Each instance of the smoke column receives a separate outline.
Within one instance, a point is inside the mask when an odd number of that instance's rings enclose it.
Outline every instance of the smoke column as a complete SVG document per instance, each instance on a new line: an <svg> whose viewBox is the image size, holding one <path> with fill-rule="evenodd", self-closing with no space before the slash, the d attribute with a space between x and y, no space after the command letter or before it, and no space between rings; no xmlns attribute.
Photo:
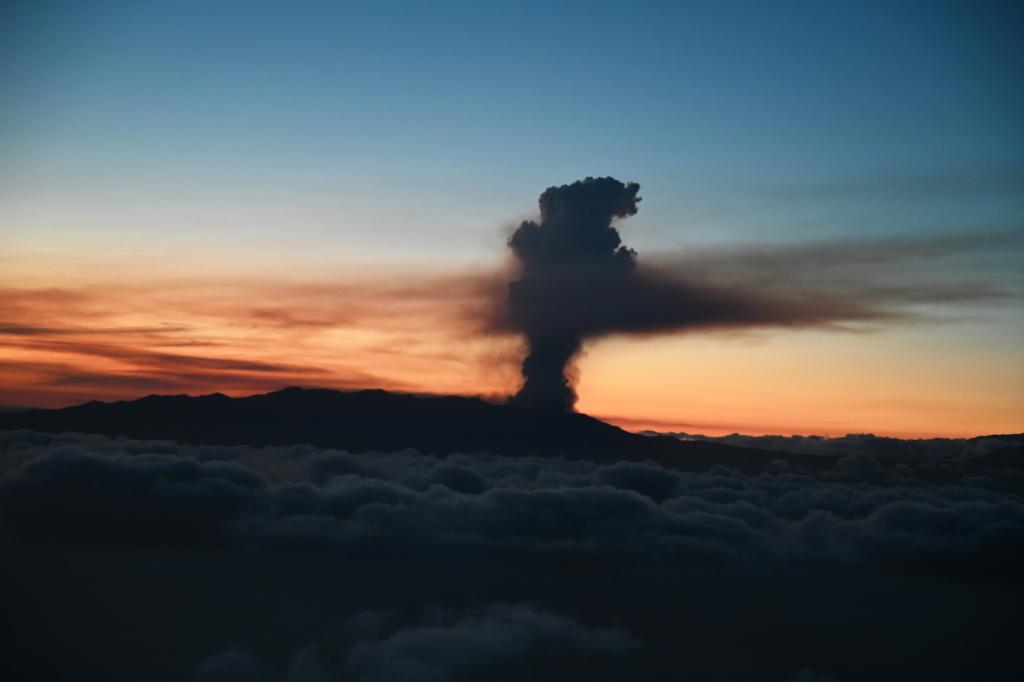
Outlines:
<svg viewBox="0 0 1024 682"><path fill-rule="evenodd" d="M1015 295L1000 287L967 282L931 282L922 274L909 286L906 259L959 252L981 243L977 236L966 235L943 241L811 244L797 249L765 249L697 255L658 262L638 262L636 252L624 246L611 221L637 213L639 185L608 178L588 178L568 185L548 188L540 197L540 221L524 221L507 242L519 264L518 278L509 284L507 299L490 307L489 328L522 334L529 350L522 364L523 386L510 402L524 408L548 412L572 412L576 399L571 365L586 340L610 334L647 335L704 330L748 329L766 327L854 329L850 324L889 324L923 319L912 307L923 304L996 300ZM893 259L902 264L900 276L881 286L876 265Z"/></svg>
<svg viewBox="0 0 1024 682"><path fill-rule="evenodd" d="M548 188L539 198L540 222L524 221L509 240L509 246L521 265L520 279L510 282L508 304L512 320L525 336L529 351L521 366L525 384L512 399L513 404L526 408L545 411L570 412L576 401L576 393L568 372L571 361L580 350L584 339L592 330L585 312L588 295L599 296L608 285L631 279L635 266L636 253L621 244L619 233L611 224L613 218L634 215L637 211L639 185L610 178L589 178L566 185ZM588 291L588 283L596 283L595 291Z"/></svg>

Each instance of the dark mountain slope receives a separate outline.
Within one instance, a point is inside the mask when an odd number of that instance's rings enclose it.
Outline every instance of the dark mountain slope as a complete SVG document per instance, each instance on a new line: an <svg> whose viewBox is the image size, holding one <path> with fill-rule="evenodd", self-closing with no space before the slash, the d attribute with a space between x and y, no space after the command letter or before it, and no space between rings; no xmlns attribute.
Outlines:
<svg viewBox="0 0 1024 682"><path fill-rule="evenodd" d="M487 451L507 455L541 454L599 461L651 459L674 467L703 469L717 463L750 471L769 469L771 460L786 459L791 466L816 469L833 465L833 458L762 451L702 442L682 442L671 437L637 435L582 414L544 414L466 397L398 395L380 390L341 392L331 390L290 388L276 392L235 399L217 393L200 397L152 395L138 400L109 403L93 402L57 410L33 410L12 414L0 414L0 429L29 429L46 432L74 431L144 439L168 439L184 443L264 446L306 443L358 452L412 449L435 454Z"/></svg>

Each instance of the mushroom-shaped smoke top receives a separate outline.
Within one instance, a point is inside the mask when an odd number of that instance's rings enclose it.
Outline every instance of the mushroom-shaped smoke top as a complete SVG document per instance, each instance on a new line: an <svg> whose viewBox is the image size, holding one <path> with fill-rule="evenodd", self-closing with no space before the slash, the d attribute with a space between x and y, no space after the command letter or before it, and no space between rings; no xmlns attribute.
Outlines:
<svg viewBox="0 0 1024 682"><path fill-rule="evenodd" d="M529 352L522 365L524 384L512 400L514 405L543 411L570 412L576 401L576 393L568 372L571 361L580 350L586 337L606 331L608 327L602 305L594 306L592 300L620 287L627 288L635 267L635 252L621 244L619 233L611 224L613 218L630 216L637 212L639 185L610 178L589 178L566 185L548 188L539 198L540 222L524 221L510 239L509 245L521 265L521 277L509 285L509 311L512 322L524 334Z"/></svg>

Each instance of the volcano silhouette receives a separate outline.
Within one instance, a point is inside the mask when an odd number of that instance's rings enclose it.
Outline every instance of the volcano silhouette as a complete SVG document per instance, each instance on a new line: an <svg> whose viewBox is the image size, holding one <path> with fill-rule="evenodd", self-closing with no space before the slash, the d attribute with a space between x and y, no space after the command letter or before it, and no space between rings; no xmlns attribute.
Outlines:
<svg viewBox="0 0 1024 682"><path fill-rule="evenodd" d="M137 400L106 403L96 401L61 409L39 409L0 415L0 430L21 428L53 433L69 431L144 439L164 439L193 444L272 446L300 444L358 452L391 452L410 448L429 454L488 452L496 454L558 456L593 461L652 460L678 469L703 469L718 463L746 470L764 470L781 457L794 467L819 468L832 465L832 458L809 455L793 455L659 436L634 434L581 413L543 413L466 397L413 395L374 390L345 392L323 389L289 388L275 392L234 399L218 393L196 397L181 395L152 395Z"/></svg>

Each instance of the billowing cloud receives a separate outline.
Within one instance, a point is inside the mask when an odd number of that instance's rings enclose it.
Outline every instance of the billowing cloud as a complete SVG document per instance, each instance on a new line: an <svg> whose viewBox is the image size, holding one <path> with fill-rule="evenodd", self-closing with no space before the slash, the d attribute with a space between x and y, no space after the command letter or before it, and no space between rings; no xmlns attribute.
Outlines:
<svg viewBox="0 0 1024 682"><path fill-rule="evenodd" d="M269 489L258 474L233 462L198 462L194 459L153 455L141 455L125 459L112 459L66 447L27 462L18 477L4 480L0 486L4 515L7 522L24 533L61 539L139 542L203 543L213 541L232 520L267 508L270 502Z"/></svg>
<svg viewBox="0 0 1024 682"><path fill-rule="evenodd" d="M44 451L41 456L22 455L0 484L0 505L10 529L25 537L140 542L257 542L279 547L394 552L413 546L580 557L648 556L701 558L730 562L760 556L774 559L909 564L929 569L1008 570L1024 558L1016 549L1024 537L1024 505L1009 482L986 476L933 484L929 473L949 460L911 460L894 467L861 452L839 460L837 469L814 475L793 473L782 464L774 476L749 476L719 466L705 473L679 471L640 461L605 464L534 457L520 458L487 455L436 457L413 452L361 455L305 447L269 449L174 445L84 437L80 443L57 436L10 432L11 453Z"/></svg>
<svg viewBox="0 0 1024 682"><path fill-rule="evenodd" d="M8 551L3 570L16 589L4 611L19 621L12 660L34 671L35 679L61 679L85 668L109 679L316 681L347 680L608 679L800 679L871 680L884 664L930 679L961 679L970 669L989 679L1018 665L1012 645L1020 597L1016 577L1024 566L1024 501L1019 468L972 468L944 456L895 462L864 454L847 456L835 468L809 474L779 465L772 473L748 475L719 466L705 471L680 471L644 462L599 463L550 457L475 455L428 456L414 451L357 454L302 445L257 449L18 431L0 433L0 541ZM857 632L857 656L850 656L846 632ZM946 636L959 644L931 651Z"/></svg>
<svg viewBox="0 0 1024 682"><path fill-rule="evenodd" d="M509 286L507 305L494 307L495 327L514 330L525 336L528 351L522 365L524 384L512 402L525 407L560 412L572 410L576 399L572 362L587 340L613 334L643 335L701 330L782 327L850 328L859 324L889 325L928 319L921 306L988 302L1019 297L1020 292L993 274L972 281L921 276L920 261L944 258L971 250L1021 245L1020 234L950 235L926 239L900 239L723 249L675 255L657 254L645 261L623 243L613 221L637 213L639 185L608 178L591 178L548 189L540 196L540 221L524 221L508 241L521 270Z"/></svg>
<svg viewBox="0 0 1024 682"><path fill-rule="evenodd" d="M433 607L409 623L396 612L366 611L354 614L338 627L330 658L318 655L323 643L303 648L290 662L282 675L250 653L233 648L202 660L194 675L195 682L324 682L340 679L356 682L383 682L399 680L444 682L517 679L517 672L527 666L538 679L558 679L558 675L598 674L612 660L640 650L641 644L622 628L591 628L568 616L534 604L508 604L500 602L453 611Z"/></svg>
<svg viewBox="0 0 1024 682"><path fill-rule="evenodd" d="M559 669L571 674L585 664L595 665L594 659L625 655L637 649L639 644L623 629L592 629L564 615L527 605L511 605L498 603L456 614L435 613L430 620L379 633L374 637L359 638L353 645L346 660L346 667L353 680L372 682L397 679L435 680L442 682L458 680L501 679L509 675L510 670L527 663L532 668L541 670L546 678L554 678Z"/></svg>
<svg viewBox="0 0 1024 682"><path fill-rule="evenodd" d="M549 188L539 197L540 222L524 221L509 240L509 246L522 267L521 276L509 285L509 319L525 335L529 350L522 366L524 382L513 403L527 408L563 412L573 409L576 395L566 368L581 348L584 339L615 327L616 313L622 310L622 297L632 297L631 285L636 253L622 244L617 230L610 225L613 218L634 215L637 210L639 184L625 184L612 178L589 178L572 184Z"/></svg>

